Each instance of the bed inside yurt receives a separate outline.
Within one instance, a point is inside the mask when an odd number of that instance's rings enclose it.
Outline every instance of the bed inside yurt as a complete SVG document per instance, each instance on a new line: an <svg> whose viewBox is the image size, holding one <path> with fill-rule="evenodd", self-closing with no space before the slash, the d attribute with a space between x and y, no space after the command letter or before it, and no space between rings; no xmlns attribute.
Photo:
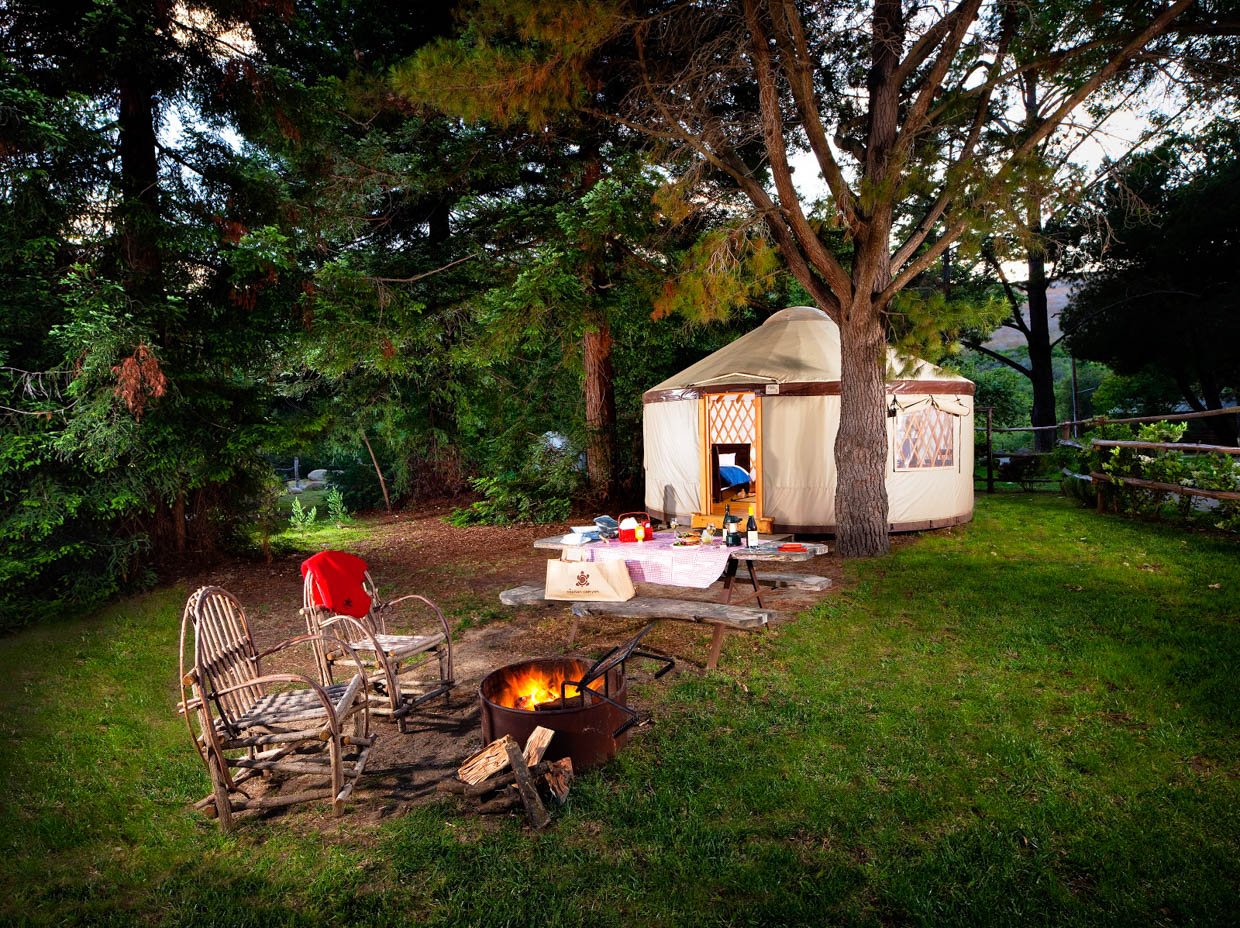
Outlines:
<svg viewBox="0 0 1240 928"><path fill-rule="evenodd" d="M742 517L753 504L762 531L828 534L836 531L834 446L839 422L841 354L839 328L823 311L810 307L795 307L776 312L758 327L643 394L646 507L653 517L689 525L720 524L726 506ZM886 481L889 503L889 529L894 532L937 528L970 520L973 512L973 383L922 360L888 352Z"/></svg>

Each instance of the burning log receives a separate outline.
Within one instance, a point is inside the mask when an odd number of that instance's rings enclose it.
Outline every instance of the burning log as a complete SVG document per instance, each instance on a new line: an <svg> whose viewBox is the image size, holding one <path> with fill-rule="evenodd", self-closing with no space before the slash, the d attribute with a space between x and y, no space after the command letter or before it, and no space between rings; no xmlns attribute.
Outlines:
<svg viewBox="0 0 1240 928"><path fill-rule="evenodd" d="M577 709L582 707L584 698L582 693L574 696L565 698L558 698L545 702L541 702L536 704L531 707L527 707L529 711L540 712L569 709Z"/></svg>

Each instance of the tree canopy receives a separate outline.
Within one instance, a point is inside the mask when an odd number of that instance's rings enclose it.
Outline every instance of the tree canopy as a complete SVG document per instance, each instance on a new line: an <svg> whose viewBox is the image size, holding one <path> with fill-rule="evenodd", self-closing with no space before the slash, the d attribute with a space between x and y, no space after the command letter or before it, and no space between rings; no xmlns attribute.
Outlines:
<svg viewBox="0 0 1240 928"><path fill-rule="evenodd" d="M1196 410L1223 408L1240 394L1240 357L1234 347L1240 339L1240 219L1232 207L1240 193L1240 165L1232 127L1191 143L1181 138L1139 158L1100 193L1095 205L1100 227L1108 230L1109 241L1102 259L1086 273L1062 319L1070 347L1076 356L1105 362L1124 375L1161 372L1176 382L1185 403ZM1235 441L1234 423L1222 436Z"/></svg>

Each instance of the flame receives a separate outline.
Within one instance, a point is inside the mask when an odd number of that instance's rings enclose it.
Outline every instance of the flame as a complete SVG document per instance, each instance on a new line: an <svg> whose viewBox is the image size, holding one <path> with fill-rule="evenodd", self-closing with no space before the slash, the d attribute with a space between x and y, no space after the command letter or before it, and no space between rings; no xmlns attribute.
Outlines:
<svg viewBox="0 0 1240 928"><path fill-rule="evenodd" d="M549 671L536 667L523 667L510 672L493 698L494 702L500 706L531 711L538 705L559 700L561 696L561 688L568 678L568 671L577 668L559 668ZM577 686L568 685L563 688L564 697L570 698L579 694Z"/></svg>

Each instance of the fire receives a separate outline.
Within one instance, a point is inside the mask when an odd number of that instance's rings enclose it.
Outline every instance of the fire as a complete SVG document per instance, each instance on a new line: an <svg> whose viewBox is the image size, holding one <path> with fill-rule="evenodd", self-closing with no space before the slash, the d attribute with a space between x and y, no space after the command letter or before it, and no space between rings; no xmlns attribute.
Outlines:
<svg viewBox="0 0 1240 928"><path fill-rule="evenodd" d="M524 667L510 673L492 701L504 707L533 711L538 705L558 701L561 696L561 688L569 678L565 668L559 667L549 671L534 666ZM563 686L563 694L567 699L578 695L578 688L571 685Z"/></svg>

